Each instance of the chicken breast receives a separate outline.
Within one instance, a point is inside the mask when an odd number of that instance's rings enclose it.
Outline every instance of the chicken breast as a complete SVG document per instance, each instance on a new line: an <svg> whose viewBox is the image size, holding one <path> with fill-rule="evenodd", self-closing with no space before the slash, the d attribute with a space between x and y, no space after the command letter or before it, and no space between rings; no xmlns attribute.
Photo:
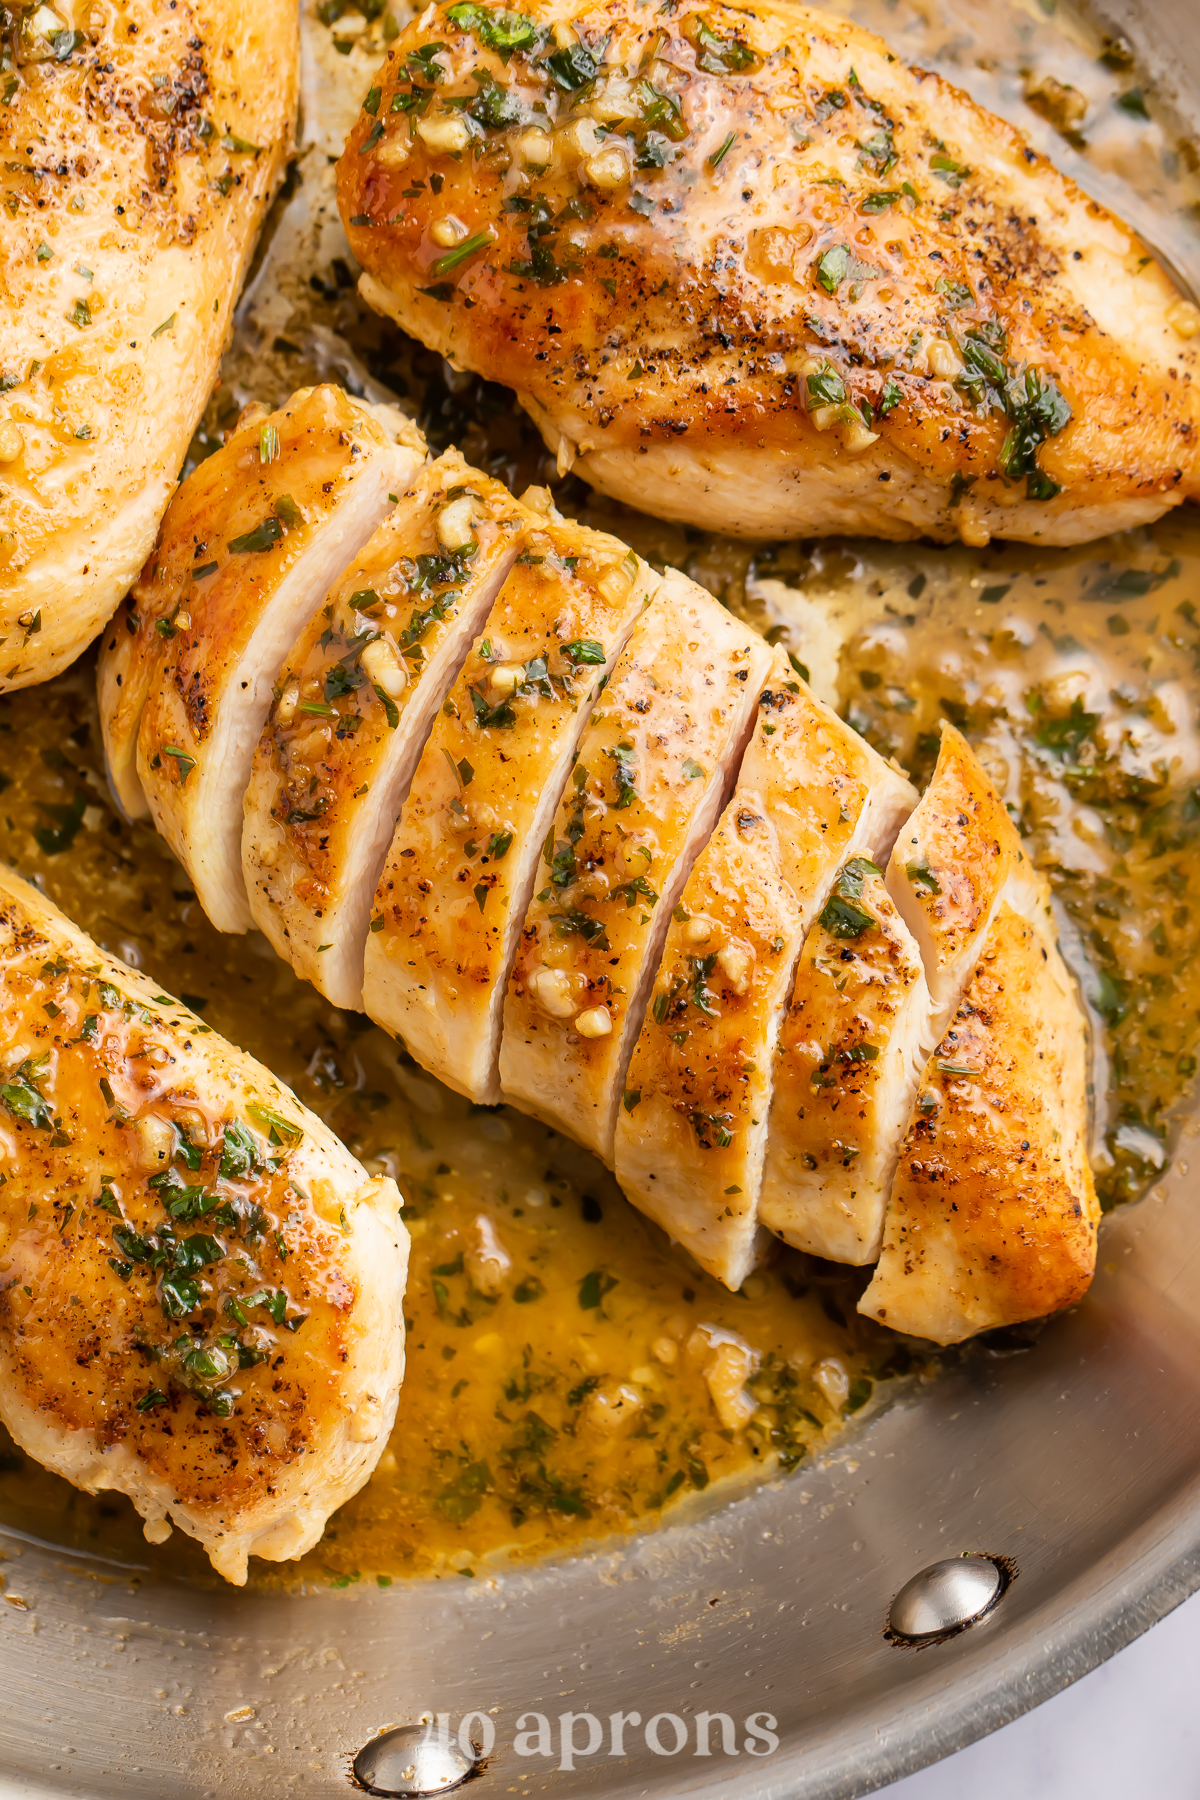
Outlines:
<svg viewBox="0 0 1200 1800"><path fill-rule="evenodd" d="M418 472L396 505L312 616L278 676L276 697L260 740L246 797L241 859L252 917L284 958L336 1005L356 1011L361 1005L364 954L372 900L405 793L443 695L515 560L528 519L503 486L474 470L453 450Z"/></svg>
<svg viewBox="0 0 1200 1800"><path fill-rule="evenodd" d="M3 24L0 190L3 194L0 336L0 690L45 681L77 656L128 591L149 552L213 382L260 222L282 177L291 145L297 86L296 7L274 0L246 11L219 0L181 0L169 7L128 0L116 7L73 8L57 0L6 9Z"/></svg>
<svg viewBox="0 0 1200 1800"><path fill-rule="evenodd" d="M619 541L558 518L549 510L531 533L443 707L421 758L379 882L366 950L363 1004L370 1016L398 1037L429 1071L479 1104L501 1099L497 1067L504 995L542 851L589 709L637 619L661 580Z"/></svg>
<svg viewBox="0 0 1200 1800"><path fill-rule="evenodd" d="M626 1196L687 1249L704 1269L735 1292L764 1255L769 1239L757 1219L771 1092L772 1056L803 925L796 897L780 873L783 860L777 830L760 795L741 782L695 866L674 912L647 1014L633 1050L615 1134L614 1168Z"/></svg>
<svg viewBox="0 0 1200 1800"><path fill-rule="evenodd" d="M638 1039L616 1128L615 1167L625 1191L718 1278L737 1289L761 1253L760 1194L769 1146L768 1125L780 1022L802 940L825 899L841 858L868 848L884 854L917 798L912 786L809 691L777 649L734 795L716 833L697 861L668 934L651 1005Z"/></svg>
<svg viewBox="0 0 1200 1800"><path fill-rule="evenodd" d="M0 1418L24 1451L86 1491L116 1490L132 1499L153 1542L169 1535L172 1523L199 1541L226 1580L244 1584L250 1554L277 1561L299 1556L319 1539L328 1515L365 1482L388 1439L402 1376L407 1238L393 1181L371 1180L328 1129L261 1067L103 951L21 879L0 868L0 1264Z"/></svg>
<svg viewBox="0 0 1200 1800"><path fill-rule="evenodd" d="M697 853L708 839L751 729L756 701L773 658L760 637L684 576L669 571L651 609L638 621L579 742L572 776L541 850L540 886L526 913L504 1010L499 1076L506 1097L612 1163L614 1130L627 1066L675 904Z"/></svg>
<svg viewBox="0 0 1200 1800"><path fill-rule="evenodd" d="M157 827L188 871L204 910L220 930L245 931L252 922L241 869L243 799L279 669L298 635L338 574L363 545L422 461L425 445L412 427L410 443L394 444L372 413L338 388L301 389L280 412L248 419L182 490L166 516L153 559L105 642L100 671L102 718L117 797L129 797L135 775ZM130 767L130 746L136 738L136 772Z"/></svg>
<svg viewBox="0 0 1200 1800"><path fill-rule="evenodd" d="M321 520L288 572L255 562L264 466L249 422L232 444L227 475L202 464L173 506L160 557L104 651L109 741L119 756L136 728L144 779L150 780L149 719L161 738L189 694L180 674L194 666L208 737L166 742L160 755L188 763L155 819L208 864L247 783L245 853L257 912L283 956L343 1005L360 1003L432 1073L480 1105L507 1098L610 1160L628 1196L719 1279L738 1289L773 1233L814 1255L878 1267L870 1304L900 1329L944 1341L1065 1303L1087 1283L1095 1214L1083 1148L1086 1114L1084 1018L1055 948L1046 892L994 787L961 734L947 725L925 796L809 691L781 650L772 651L682 575L655 576L622 542L560 518L543 489L514 500L452 453L415 471L365 550L335 542L336 500L390 451L346 400L336 445L294 456L323 495L281 541ZM249 738L214 757L212 715L234 741L276 669L275 701L251 771ZM201 612L192 595L225 579L224 611ZM935 1190L921 1157L936 1135ZM203 758L204 789L180 801ZM364 898L382 856L368 924Z"/></svg>
<svg viewBox="0 0 1200 1800"><path fill-rule="evenodd" d="M887 1212L882 1255L858 1309L892 1328L943 1344L958 1342L982 1330L1043 1317L1076 1303L1085 1292L1094 1272L1099 1211L1083 1138L1087 1118L1085 1025L1080 1008L1054 943L1047 895L1025 912L1003 898L985 936L969 985L942 1042L925 1070Z"/></svg>
<svg viewBox="0 0 1200 1800"><path fill-rule="evenodd" d="M885 889L882 872L866 857L854 857L840 870L830 895L803 947L775 1065L767 1175L759 1211L763 1224L795 1247L828 1260L857 1264L874 1263L879 1253L885 1206L924 1064L923 1037L932 1010L919 950Z"/></svg>
<svg viewBox="0 0 1200 1800"><path fill-rule="evenodd" d="M1200 490L1200 361L1192 310L1132 233L996 118L938 76L905 66L880 39L843 18L794 4L713 4L701 12L664 10L657 0L543 0L520 13L463 0L422 11L394 43L368 94L339 166L339 202L369 303L454 362L514 387L565 467L644 512L751 537L853 532L986 543L990 535L1068 545L1147 521Z"/></svg>

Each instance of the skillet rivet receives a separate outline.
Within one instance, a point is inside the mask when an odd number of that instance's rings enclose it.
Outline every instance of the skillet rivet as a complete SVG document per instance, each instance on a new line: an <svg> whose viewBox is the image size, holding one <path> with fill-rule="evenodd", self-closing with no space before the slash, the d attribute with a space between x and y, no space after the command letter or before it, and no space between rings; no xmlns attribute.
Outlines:
<svg viewBox="0 0 1200 1800"><path fill-rule="evenodd" d="M957 1631L979 1619L995 1604L1005 1587L1005 1577L997 1561L987 1555L972 1553L935 1562L912 1578L895 1596L889 1612L888 1631L896 1640L921 1641Z"/></svg>
<svg viewBox="0 0 1200 1800"><path fill-rule="evenodd" d="M398 1727L371 1740L356 1756L353 1766L354 1777L368 1793L394 1800L419 1800L449 1792L460 1785L476 1771L478 1761L440 1727L431 1723Z"/></svg>

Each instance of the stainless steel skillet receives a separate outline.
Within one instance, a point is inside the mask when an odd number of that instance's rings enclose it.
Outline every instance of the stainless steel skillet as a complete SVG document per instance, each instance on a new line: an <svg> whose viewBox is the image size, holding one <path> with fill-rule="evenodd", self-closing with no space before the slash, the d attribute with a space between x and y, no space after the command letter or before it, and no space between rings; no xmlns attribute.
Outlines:
<svg viewBox="0 0 1200 1800"><path fill-rule="evenodd" d="M1049 1328L1031 1353L991 1358L983 1353L862 1428L830 1461L708 1514L612 1550L503 1576L291 1597L142 1585L126 1571L0 1537L0 1796L150 1796L320 1800L345 1792L352 1755L380 1729L439 1712L496 1742L471 1798L514 1793L850 1797L884 1784L1019 1715L1121 1647L1200 1584L1200 1164L1190 1120L1174 1169L1149 1198L1105 1225L1099 1277L1085 1307ZM1019 1572L997 1608L969 1632L919 1650L888 1643L883 1632L891 1595L925 1564L967 1549L1009 1556ZM1187 117L1200 118L1200 13L1192 0L1119 0L1107 13ZM729 1715L733 1753L726 1755L719 1721L709 1732L710 1756L696 1755L700 1711ZM640 1714L615 1755L612 1713ZM545 1714L550 1755L538 1754L536 1722L531 1714ZM592 1715L601 1741L590 1755L591 1727L562 1715ZM580 1752L563 1756L564 1729Z"/></svg>

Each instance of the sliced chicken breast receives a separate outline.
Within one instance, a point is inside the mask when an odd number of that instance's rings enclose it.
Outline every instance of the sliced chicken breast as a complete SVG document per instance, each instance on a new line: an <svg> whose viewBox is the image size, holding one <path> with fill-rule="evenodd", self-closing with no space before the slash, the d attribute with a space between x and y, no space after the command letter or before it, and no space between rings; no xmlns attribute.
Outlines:
<svg viewBox="0 0 1200 1800"><path fill-rule="evenodd" d="M241 867L243 799L279 669L303 627L341 569L360 550L423 459L423 441L411 427L411 442L395 444L372 414L338 388L301 389L280 412L247 421L198 474L169 509L152 562L132 598L132 608L107 637L101 679L102 705L117 693L116 710L105 717L107 740L118 793L131 785L128 732L136 730L136 776L157 826L189 873L203 908L220 930L245 931L252 922Z"/></svg>
<svg viewBox="0 0 1200 1800"><path fill-rule="evenodd" d="M515 560L529 518L500 484L471 469L453 449L414 476L395 507L313 614L278 676L275 699L260 740L246 797L241 859L252 917L284 958L336 1005L352 1010L361 1007L364 954L372 900L405 793L438 706Z"/></svg>
<svg viewBox="0 0 1200 1800"><path fill-rule="evenodd" d="M768 1128L777 1041L797 955L843 858L866 849L884 855L917 797L911 785L810 692L777 649L739 781L720 828L695 865L670 932L626 1082L625 1104L616 1126L615 1166L624 1190L717 1277L736 1289L761 1252L760 1189L773 1153ZM669 1158L657 1147L670 1142Z"/></svg>
<svg viewBox="0 0 1200 1800"><path fill-rule="evenodd" d="M501 1099L497 1065L505 990L542 852L589 710L642 610L660 585L660 578L619 541L562 519L548 510L517 560L436 721L413 779L379 883L366 951L363 1004L370 1016L403 1041L420 1063L450 1086L480 1104Z"/></svg>
<svg viewBox="0 0 1200 1800"><path fill-rule="evenodd" d="M419 448L396 452L362 410L314 391L278 417L343 410L335 442L272 439L270 421L241 427L226 474L205 464L190 481L102 668L108 740L128 784L133 731L159 826L185 848L207 911L223 924L233 913L211 871L247 782L245 853L259 914L281 952L340 1004L361 1004L433 1074L480 1104L508 1098L612 1160L629 1197L730 1287L741 1286L771 1231L815 1255L862 1264L882 1252L871 1303L904 1329L948 1341L1081 1289L1088 1279L1083 1022L1053 942L1045 892L998 795L959 731L944 726L937 768L923 798L771 652L682 576L658 577L619 541L563 520L540 489L515 502L452 454L418 471ZM953 1065L955 1031L989 1032L986 1069L995 1130L971 1143L966 1089L945 1090L937 1182L971 1192L942 1219L918 1179L935 1074L975 1078L985 1064ZM336 538L352 484L391 466L387 458L408 457L393 516L369 543ZM262 442L313 483L271 504L261 543ZM270 706L254 696L286 661L253 772L250 738ZM989 1186L970 1187L984 1152L1008 1172L989 1214ZM1008 1081L1025 1148L1011 1154L1001 1109ZM1036 1119L1031 1084L1036 1064L1059 1085ZM256 562L304 531L292 565ZM957 1282L939 1315L921 1281ZM382 855L368 928L362 900ZM732 781L735 793L706 845L710 823ZM224 610L195 600L210 580ZM765 676L745 756L746 720Z"/></svg>
<svg viewBox="0 0 1200 1800"><path fill-rule="evenodd" d="M937 75L907 67L879 38L840 16L778 1L663 10L658 0L540 0L518 14L474 1L424 9L399 36L368 93L339 166L339 201L369 303L437 351L515 389L564 466L643 512L754 537L856 532L985 543L991 535L1066 545L1145 522L1200 492L1200 360L1192 309L1128 228L1082 192L1014 131Z"/></svg>
<svg viewBox="0 0 1200 1800"><path fill-rule="evenodd" d="M43 682L73 660L109 618L144 564L211 389L257 232L290 155L296 102L298 46L296 7L276 0L246 10L223 0L123 0L119 6L81 7L45 0L5 9L0 147L5 205L0 235L4 288L0 333L0 690Z"/></svg>
<svg viewBox="0 0 1200 1800"><path fill-rule="evenodd" d="M736 1291L764 1254L770 1239L758 1223L758 1199L767 1134L774 1047L803 925L793 890L782 877L779 835L760 796L741 782L695 866L672 918L648 1011L634 1048L615 1132L614 1168L627 1197L689 1251L706 1271Z"/></svg>
<svg viewBox="0 0 1200 1800"><path fill-rule="evenodd" d="M226 1580L244 1584L250 1554L277 1561L299 1556L317 1541L331 1512L364 1484L388 1439L403 1371L407 1238L393 1181L371 1179L329 1130L268 1073L140 976L110 958L28 884L0 869L0 1304L0 1418L26 1453L88 1492L114 1490L130 1497L156 1543L175 1525L199 1541Z"/></svg>
<svg viewBox="0 0 1200 1800"><path fill-rule="evenodd" d="M1084 1017L1056 947L1046 894L1022 911L1003 898L984 937L966 992L924 1075L887 1212L882 1255L858 1309L890 1327L945 1345L985 1330L1047 1316L1080 1300L1094 1273L1099 1212L1086 1153L1086 1047Z"/></svg>
<svg viewBox="0 0 1200 1800"><path fill-rule="evenodd" d="M931 1011L920 951L886 891L881 871L869 859L857 856L840 869L831 893L803 947L775 1065L767 1176L759 1209L762 1223L797 1248L829 1260L857 1264L873 1263L879 1254L885 1206L924 1064L923 1039Z"/></svg>
<svg viewBox="0 0 1200 1800"><path fill-rule="evenodd" d="M505 1004L499 1076L506 1097L612 1163L614 1126L628 1063L674 906L696 854L708 839L751 730L757 698L773 657L760 637L679 572L669 572L650 610L638 621L579 742L571 779L546 837Z"/></svg>

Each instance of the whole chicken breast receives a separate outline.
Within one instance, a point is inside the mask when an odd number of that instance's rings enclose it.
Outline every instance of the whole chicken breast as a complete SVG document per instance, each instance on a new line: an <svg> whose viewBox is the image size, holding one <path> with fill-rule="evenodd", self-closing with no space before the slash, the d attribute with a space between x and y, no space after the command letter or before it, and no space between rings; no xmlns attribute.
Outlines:
<svg viewBox="0 0 1200 1800"><path fill-rule="evenodd" d="M300 389L278 413L251 415L180 491L164 520L154 555L125 608L106 635L100 670L101 715L116 795L135 812L146 808L190 875L204 910L220 929L243 932L252 923L241 866L243 799L278 673L295 639L338 574L366 541L424 458L424 442L410 426L410 442L395 444L371 412L336 387Z"/></svg>
<svg viewBox="0 0 1200 1800"><path fill-rule="evenodd" d="M251 914L281 955L336 1005L353 1010L361 1006L364 954L372 900L405 793L438 706L515 559L528 518L500 484L471 469L453 449L416 475L396 505L309 620L278 677L276 698L260 739L245 800L242 861Z"/></svg>
<svg viewBox="0 0 1200 1800"><path fill-rule="evenodd" d="M108 619L145 562L213 383L260 222L283 174L293 135L298 57L296 9L280 0L241 10L222 0L178 0L170 7L132 0L95 8L47 0L0 13L0 196L5 202L0 260L0 690L44 681L72 660Z"/></svg>
<svg viewBox="0 0 1200 1800"><path fill-rule="evenodd" d="M520 12L454 0L423 11L398 38L367 94L339 167L339 200L368 302L449 359L514 387L565 467L645 512L752 537L852 532L985 543L991 535L1065 545L1142 523L1200 491L1200 372L1193 311L1128 229L1005 125L939 76L905 66L879 38L840 17L792 4L720 4L664 10L657 0L541 0Z"/></svg>
<svg viewBox="0 0 1200 1800"><path fill-rule="evenodd" d="M426 1069L479 1104L499 1101L498 1060L505 990L534 883L542 844L570 772L575 746L603 682L641 612L660 585L660 578L619 541L554 516L548 507L531 532L433 726L402 811L377 890L366 950L363 1003L370 1017L400 1038Z"/></svg>
<svg viewBox="0 0 1200 1800"><path fill-rule="evenodd" d="M895 1329L948 1345L984 1330L1050 1315L1080 1300L1094 1274L1099 1210L1085 1148L1087 1060L1084 1017L1056 947L1047 894L1023 890L1020 909L1005 894L993 918L954 1020L924 1072L887 1211L882 1254L858 1310Z"/></svg>
<svg viewBox="0 0 1200 1800"><path fill-rule="evenodd" d="M881 870L866 857L856 857L844 866L803 947L775 1067L767 1175L759 1211L763 1224L797 1248L829 1260L857 1264L874 1263L879 1253L885 1206L924 1064L923 1039L932 1009L918 948L886 890Z"/></svg>
<svg viewBox="0 0 1200 1800"><path fill-rule="evenodd" d="M371 1179L326 1127L268 1073L140 976L110 958L28 884L0 869L0 1321L0 1419L27 1453L88 1492L114 1490L130 1497L156 1543L175 1525L198 1540L225 1579L244 1584L250 1554L276 1561L299 1556L319 1538L328 1515L365 1482L387 1441L402 1376L407 1239L394 1182Z"/></svg>
<svg viewBox="0 0 1200 1800"><path fill-rule="evenodd" d="M638 620L581 737L571 778L543 846L538 888L527 909L504 1009L499 1076L505 1096L609 1161L625 1073L674 906L693 861L710 834L742 754L772 654L761 638L689 579L670 570L649 611Z"/></svg>

